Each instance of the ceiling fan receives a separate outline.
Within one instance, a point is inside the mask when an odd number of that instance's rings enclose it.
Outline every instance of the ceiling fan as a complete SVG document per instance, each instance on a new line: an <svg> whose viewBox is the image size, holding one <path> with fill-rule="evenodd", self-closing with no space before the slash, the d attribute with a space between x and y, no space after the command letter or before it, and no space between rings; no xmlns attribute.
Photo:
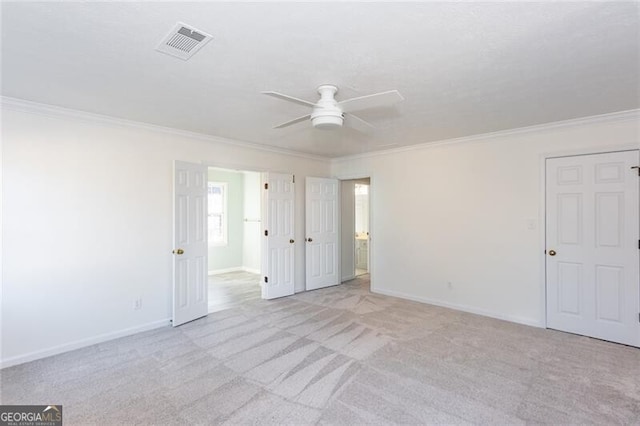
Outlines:
<svg viewBox="0 0 640 426"><path fill-rule="evenodd" d="M353 112L372 108L391 106L405 99L397 90L388 91L339 101L334 99L339 87L332 85L322 85L317 88L320 98L316 103L272 91L264 91L263 94L312 108L312 112L305 115L275 126L275 129L283 128L310 119L314 128L323 129L333 129L342 127L346 119L347 125L363 133L370 133L375 127L369 123L353 114Z"/></svg>

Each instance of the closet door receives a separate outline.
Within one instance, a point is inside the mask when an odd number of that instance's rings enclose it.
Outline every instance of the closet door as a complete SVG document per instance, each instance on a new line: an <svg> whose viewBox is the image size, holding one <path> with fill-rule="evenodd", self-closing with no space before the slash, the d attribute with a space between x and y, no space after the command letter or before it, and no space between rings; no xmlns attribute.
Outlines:
<svg viewBox="0 0 640 426"><path fill-rule="evenodd" d="M295 256L294 223L295 189L293 174L263 173L263 223L265 224L263 232L262 267L262 298L267 299L277 298L294 294L295 290Z"/></svg>
<svg viewBox="0 0 640 426"><path fill-rule="evenodd" d="M340 275L339 216L340 212L339 205L339 181L335 179L308 177L306 181L305 203L306 225L306 289L311 290L340 284Z"/></svg>

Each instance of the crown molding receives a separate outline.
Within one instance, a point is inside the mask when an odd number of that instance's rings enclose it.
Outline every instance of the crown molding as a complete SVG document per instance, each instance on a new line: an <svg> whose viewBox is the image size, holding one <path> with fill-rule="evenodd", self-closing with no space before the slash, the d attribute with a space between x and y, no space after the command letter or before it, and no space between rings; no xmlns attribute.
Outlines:
<svg viewBox="0 0 640 426"><path fill-rule="evenodd" d="M3 109L58 118L67 118L92 123L129 128L133 128L156 132L211 142L224 144L266 152L313 160L329 162L329 157L311 154L287 149L268 146L256 143L249 142L168 127L130 120L99 114L52 105L40 103L12 97L0 96L0 105Z"/></svg>
<svg viewBox="0 0 640 426"><path fill-rule="evenodd" d="M638 121L640 130L640 109L622 111L547 123L486 133L422 143L359 154L334 158L331 160L333 164L348 161L375 157L392 154L438 147L445 145L485 142L491 139L513 136L518 136L532 133L549 131L591 124L596 124L609 123L623 121Z"/></svg>
<svg viewBox="0 0 640 426"><path fill-rule="evenodd" d="M411 151L433 148L445 145L484 142L491 139L529 134L579 126L581 125L635 120L640 122L640 109L636 109L547 123L474 135L428 142L358 154L332 158L288 149L275 147L179 129L130 120L78 110L16 98L0 96L0 105L3 109L52 117L74 119L80 121L120 127L139 129L239 147L283 155L325 162L337 163Z"/></svg>

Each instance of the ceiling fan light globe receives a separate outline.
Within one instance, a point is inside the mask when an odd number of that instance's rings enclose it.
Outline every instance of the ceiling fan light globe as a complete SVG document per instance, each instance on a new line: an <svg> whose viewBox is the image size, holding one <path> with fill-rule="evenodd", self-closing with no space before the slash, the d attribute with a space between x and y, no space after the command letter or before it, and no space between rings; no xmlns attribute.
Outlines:
<svg viewBox="0 0 640 426"><path fill-rule="evenodd" d="M312 118L312 123L315 128L323 130L328 130L338 128L342 126L343 122L343 116L327 115L322 115L318 116Z"/></svg>

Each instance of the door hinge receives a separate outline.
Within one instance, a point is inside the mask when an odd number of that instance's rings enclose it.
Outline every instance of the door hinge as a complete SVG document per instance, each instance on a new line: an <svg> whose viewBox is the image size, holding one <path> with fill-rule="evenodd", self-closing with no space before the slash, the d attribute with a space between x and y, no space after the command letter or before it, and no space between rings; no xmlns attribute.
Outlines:
<svg viewBox="0 0 640 426"><path fill-rule="evenodd" d="M293 183L295 183L295 175L293 175Z"/></svg>
<svg viewBox="0 0 640 426"><path fill-rule="evenodd" d="M265 276L264 279L265 283L268 283L268 277Z"/></svg>
<svg viewBox="0 0 640 426"><path fill-rule="evenodd" d="M265 236L268 236L268 230L265 230L264 233Z"/></svg>
<svg viewBox="0 0 640 426"><path fill-rule="evenodd" d="M267 190L268 190L268 183L265 183L264 185L264 189Z"/></svg>

